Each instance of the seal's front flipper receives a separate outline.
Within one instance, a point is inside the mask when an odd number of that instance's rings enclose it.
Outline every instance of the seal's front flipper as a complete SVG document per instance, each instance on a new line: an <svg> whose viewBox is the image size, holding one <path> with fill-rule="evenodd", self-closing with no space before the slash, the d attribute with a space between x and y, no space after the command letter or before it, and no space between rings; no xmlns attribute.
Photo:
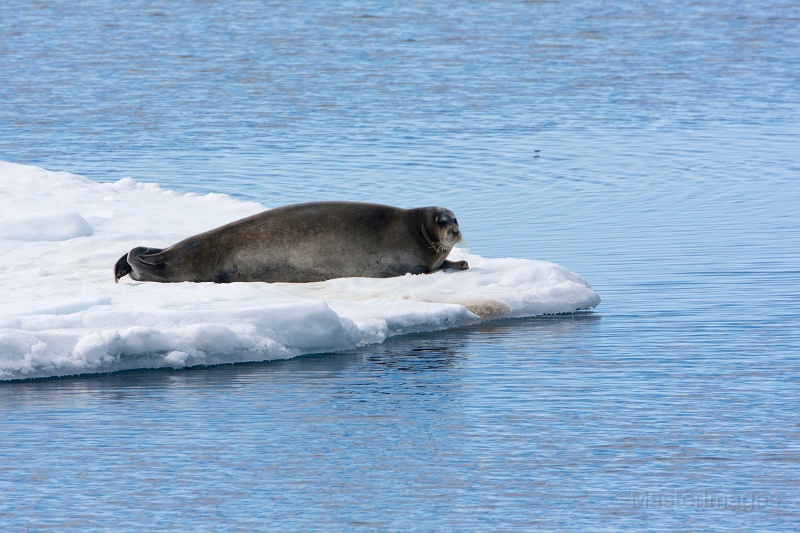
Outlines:
<svg viewBox="0 0 800 533"><path fill-rule="evenodd" d="M463 260L454 262L453 261L445 260L440 266L437 270L446 270L450 269L455 270L467 270L469 267L468 262Z"/></svg>

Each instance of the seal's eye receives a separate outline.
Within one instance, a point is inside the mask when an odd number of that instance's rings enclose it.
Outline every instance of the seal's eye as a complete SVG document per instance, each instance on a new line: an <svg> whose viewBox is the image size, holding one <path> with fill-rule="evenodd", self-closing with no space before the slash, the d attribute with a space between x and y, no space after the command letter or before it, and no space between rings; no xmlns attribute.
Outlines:
<svg viewBox="0 0 800 533"><path fill-rule="evenodd" d="M456 218L453 219L454 224L456 224L457 226L458 222Z"/></svg>
<svg viewBox="0 0 800 533"><path fill-rule="evenodd" d="M447 220L445 219L439 219L437 222L437 224L441 227L445 227L447 224Z"/></svg>

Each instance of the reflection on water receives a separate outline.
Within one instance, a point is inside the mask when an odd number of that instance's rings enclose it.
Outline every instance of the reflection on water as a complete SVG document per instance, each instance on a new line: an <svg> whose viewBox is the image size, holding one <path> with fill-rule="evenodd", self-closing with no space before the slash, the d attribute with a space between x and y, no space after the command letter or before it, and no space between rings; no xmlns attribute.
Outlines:
<svg viewBox="0 0 800 533"><path fill-rule="evenodd" d="M467 348L476 344L488 347L507 341L509 335L528 331L540 339L557 338L584 324L600 320L600 315L583 312L574 314L518 319L510 319L486 322L478 325L430 333L420 333L391 338L381 344L367 346L334 354L309 355L287 360L279 360L262 363L248 363L219 365L208 367L199 366L180 370L166 369L125 371L107 374L26 380L7 382L0 389L0 398L10 406L34 404L64 395L90 397L95 394L116 393L131 391L135 394L143 390L150 390L203 387L208 389L225 388L244 383L283 380L293 383L316 379L336 379L340 374L352 372L355 367L380 373L385 369L421 373L454 368Z"/></svg>
<svg viewBox="0 0 800 533"><path fill-rule="evenodd" d="M82 529L122 512L148 524L177 525L174 508L192 507L195 520L225 521L226 527L262 528L265 520L287 529L343 524L360 529L399 527L420 516L433 529L543 526L557 529L563 520L655 522L664 528L676 527L701 508L713 522L733 528L742 518L731 510L748 502L762 524L797 519L797 502L785 469L794 469L800 455L785 435L795 418L796 363L788 353L754 358L702 349L689 358L682 339L658 339L647 349L623 351L612 338L631 317L590 314L495 322L446 332L414 335L342 353L302 357L292 360L182 370L132 371L107 375L4 383L0 393L4 464L0 504L26 524L58 529L71 524ZM638 317L636 328L657 329L665 317ZM667 504L678 493L693 504ZM62 507L58 515L45 512L57 501ZM35 493L13 490L21 486L36 486ZM786 421L785 431L775 426L775 419ZM62 493L79 492L65 503Z"/></svg>

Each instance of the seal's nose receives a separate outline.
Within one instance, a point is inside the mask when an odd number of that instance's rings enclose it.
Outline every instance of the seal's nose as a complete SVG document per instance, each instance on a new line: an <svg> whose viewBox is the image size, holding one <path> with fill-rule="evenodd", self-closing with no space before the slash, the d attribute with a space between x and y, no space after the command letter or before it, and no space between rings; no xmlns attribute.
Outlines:
<svg viewBox="0 0 800 533"><path fill-rule="evenodd" d="M457 237L460 233L460 230L457 228L453 228L452 231L453 235Z"/></svg>

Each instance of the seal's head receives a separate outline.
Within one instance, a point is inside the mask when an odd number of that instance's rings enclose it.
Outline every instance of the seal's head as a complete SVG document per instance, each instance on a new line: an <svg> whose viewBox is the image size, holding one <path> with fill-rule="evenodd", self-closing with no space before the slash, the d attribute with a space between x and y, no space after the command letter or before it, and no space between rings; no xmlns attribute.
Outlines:
<svg viewBox="0 0 800 533"><path fill-rule="evenodd" d="M431 234L434 238L432 240L432 245L438 252L442 253L449 252L457 242L461 242L462 238L458 222L453 212L448 209L440 207L435 207L433 211L432 229Z"/></svg>

